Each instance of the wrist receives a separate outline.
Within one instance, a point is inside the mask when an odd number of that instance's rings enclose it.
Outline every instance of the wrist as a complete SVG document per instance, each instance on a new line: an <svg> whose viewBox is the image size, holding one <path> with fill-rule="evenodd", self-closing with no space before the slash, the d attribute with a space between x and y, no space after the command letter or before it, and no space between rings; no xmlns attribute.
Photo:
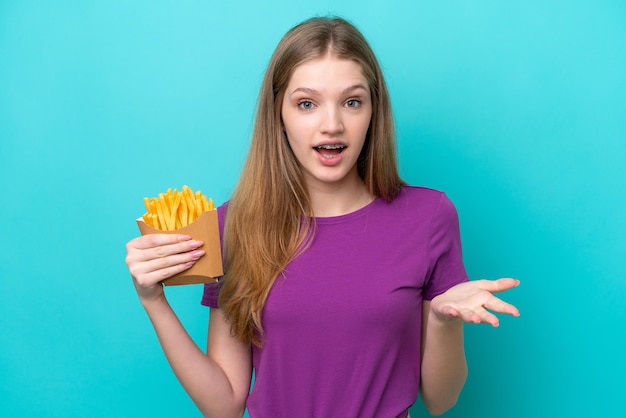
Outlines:
<svg viewBox="0 0 626 418"><path fill-rule="evenodd" d="M161 293L148 295L144 294L139 294L140 303L147 312L157 311L165 307L169 307L169 304L167 300L163 291L159 292Z"/></svg>

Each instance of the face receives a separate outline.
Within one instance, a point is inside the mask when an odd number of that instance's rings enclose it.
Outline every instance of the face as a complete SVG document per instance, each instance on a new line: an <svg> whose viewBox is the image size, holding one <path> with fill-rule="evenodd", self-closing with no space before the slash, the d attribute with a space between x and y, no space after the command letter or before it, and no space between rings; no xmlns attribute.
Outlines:
<svg viewBox="0 0 626 418"><path fill-rule="evenodd" d="M281 111L284 128L289 144L303 170L304 176L308 187L326 188L340 186L360 181L357 170L356 163L364 144L371 118L372 108L369 86L360 65L354 61L327 56L322 58L308 61L295 68L286 89Z"/></svg>

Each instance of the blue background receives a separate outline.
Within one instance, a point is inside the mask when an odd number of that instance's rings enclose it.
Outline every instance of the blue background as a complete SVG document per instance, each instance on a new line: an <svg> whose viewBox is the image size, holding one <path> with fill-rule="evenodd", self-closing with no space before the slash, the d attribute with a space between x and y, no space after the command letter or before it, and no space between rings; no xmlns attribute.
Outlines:
<svg viewBox="0 0 626 418"><path fill-rule="evenodd" d="M472 278L519 277L523 285L505 295L521 309L521 318L503 318L500 328L466 326L466 347L471 373L457 406L446 417L496 418L618 416L623 407L625 291L626 123L626 4L622 0L568 1L318 1L310 3L197 1L1 1L0 12L0 417L75 417L200 416L170 371L145 313L138 302L124 263L124 244L138 233L134 220L143 213L142 198L185 183L223 203L233 189L247 149L258 88L270 54L283 33L294 24L313 15L337 13L353 21L369 39L385 70L395 110L402 175L408 182L446 190L459 209L467 268ZM199 305L201 286L167 288L168 297L194 339L204 348L208 311ZM426 415L418 400L412 415Z"/></svg>

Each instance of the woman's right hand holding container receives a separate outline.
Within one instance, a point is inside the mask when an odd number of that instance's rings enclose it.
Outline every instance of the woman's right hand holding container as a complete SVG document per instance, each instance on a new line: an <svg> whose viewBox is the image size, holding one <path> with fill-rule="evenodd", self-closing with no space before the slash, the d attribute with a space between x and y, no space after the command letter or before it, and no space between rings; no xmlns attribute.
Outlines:
<svg viewBox="0 0 626 418"><path fill-rule="evenodd" d="M163 294L162 281L190 268L205 252L201 248L204 242L193 240L189 235L167 234L148 234L133 239L127 243L126 248L127 252L126 263L130 272L138 294L143 304L147 302L161 298Z"/></svg>

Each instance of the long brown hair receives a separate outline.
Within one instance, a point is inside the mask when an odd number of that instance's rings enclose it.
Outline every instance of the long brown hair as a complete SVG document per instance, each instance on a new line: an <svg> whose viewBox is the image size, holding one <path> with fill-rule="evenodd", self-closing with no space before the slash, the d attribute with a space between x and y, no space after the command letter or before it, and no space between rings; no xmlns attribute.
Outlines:
<svg viewBox="0 0 626 418"><path fill-rule="evenodd" d="M372 50L363 36L353 25L340 18L313 18L294 27L283 37L273 54L264 77L258 101L256 119L249 152L237 186L229 202L224 231L225 276L220 282L219 305L230 324L232 334L247 344L261 345L263 333L261 315L266 299L273 284L289 262L301 251L305 251L306 245L313 233L314 216L300 166L290 148L282 127L281 110L284 94L294 68L304 62L330 54L338 58L354 60L360 64L370 87L372 104L372 116L365 143L357 162L358 172L372 195L391 202L404 184L398 174L395 151L395 136L389 96L380 67Z"/></svg>

